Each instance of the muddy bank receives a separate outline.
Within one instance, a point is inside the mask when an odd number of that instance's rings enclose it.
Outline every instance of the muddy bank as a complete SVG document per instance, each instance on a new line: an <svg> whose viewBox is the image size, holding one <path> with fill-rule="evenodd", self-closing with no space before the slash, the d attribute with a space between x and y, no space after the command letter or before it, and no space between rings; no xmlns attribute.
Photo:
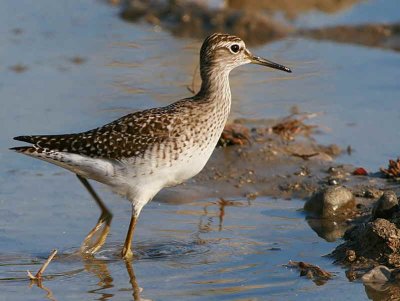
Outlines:
<svg viewBox="0 0 400 301"><path fill-rule="evenodd" d="M393 24L367 24L355 26L339 26L308 30L300 30L297 34L310 38L318 40L325 40L340 43L361 45L371 47L389 49L397 51L400 51L400 23L395 23Z"/></svg>
<svg viewBox="0 0 400 301"><path fill-rule="evenodd" d="M168 189L160 193L159 199L168 202L188 202L195 199L222 196L226 197L235 196L246 197L250 199L259 196L270 196L287 199L308 197L324 182L328 183L330 178L329 169L333 163L333 159L343 151L336 145L325 146L316 143L310 134L317 129L312 125L307 125L296 116L292 118L284 118L276 120L237 120L232 124L227 125L219 144L213 155L202 172L192 180L174 188Z"/></svg>
<svg viewBox="0 0 400 301"><path fill-rule="evenodd" d="M272 13L278 13L276 12L284 13L285 16L289 18L294 18L300 14L302 14L313 11L319 11L325 13L334 13L351 8L354 5L360 2L360 0L311 0L295 1L287 0L283 1L267 0L249 0L245 1L235 0L226 1L226 6L230 8L239 9L252 10L256 11L263 10Z"/></svg>
<svg viewBox="0 0 400 301"><path fill-rule="evenodd" d="M267 14L252 11L224 8L220 9L211 8L198 2L184 1L152 1L132 0L123 3L121 12L121 16L124 20L132 22L144 21L153 25L161 27L170 31L175 35L181 37L193 37L201 39L214 32L227 32L238 35L244 39L250 44L259 44L283 38L293 31L291 26L275 20Z"/></svg>
<svg viewBox="0 0 400 301"><path fill-rule="evenodd" d="M219 144L209 162L201 173L190 181L179 186L167 189L159 194L158 200L177 203L203 198L225 196L255 198L259 196L267 196L286 199L296 198L307 199L324 187L335 186L346 186L355 196L355 207L368 207L382 195L382 191L389 188L396 189L392 184L382 177L383 173L378 172L369 176L359 176L353 175L357 167L350 165L343 165L334 161L339 155L346 154L351 150L342 148L337 145L322 145L317 143L313 137L319 130L310 120L304 118L309 115L294 114L288 117L275 120L237 120L232 124L227 125Z"/></svg>
<svg viewBox="0 0 400 301"><path fill-rule="evenodd" d="M299 36L319 40L326 40L339 43L354 44L400 51L400 23L386 24L363 24L354 26L350 25L343 25L310 29L295 28L290 20L297 16L312 11L320 11L326 13L333 13L350 8L360 1L356 0L342 1L318 0L300 1L227 1L223 8L213 8L199 2L185 1L153 1L132 0L123 2L120 16L125 20L132 22L144 21L155 26L170 31L176 36L202 39L213 32L228 32L240 36L250 45L256 45L270 42L290 36ZM277 18L277 14L284 14L285 18Z"/></svg>

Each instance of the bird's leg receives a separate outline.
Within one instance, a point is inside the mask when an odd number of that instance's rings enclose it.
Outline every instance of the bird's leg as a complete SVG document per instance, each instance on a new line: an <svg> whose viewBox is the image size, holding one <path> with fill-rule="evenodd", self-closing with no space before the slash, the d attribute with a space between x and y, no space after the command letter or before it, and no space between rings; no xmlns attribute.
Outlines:
<svg viewBox="0 0 400 301"><path fill-rule="evenodd" d="M90 184L87 179L79 175L77 175L78 178L88 191L95 201L101 210L101 214L95 227L88 233L83 242L80 249L82 253L87 254L93 254L101 248L105 242L109 232L112 218L112 213L108 209L94 190ZM99 234L97 239L93 239L98 232Z"/></svg>
<svg viewBox="0 0 400 301"><path fill-rule="evenodd" d="M130 259L133 257L133 253L131 250L131 246L134 232L137 221L139 215L137 211L136 212L133 206L132 211L132 213L128 231L127 234L122 252L121 254L124 259Z"/></svg>

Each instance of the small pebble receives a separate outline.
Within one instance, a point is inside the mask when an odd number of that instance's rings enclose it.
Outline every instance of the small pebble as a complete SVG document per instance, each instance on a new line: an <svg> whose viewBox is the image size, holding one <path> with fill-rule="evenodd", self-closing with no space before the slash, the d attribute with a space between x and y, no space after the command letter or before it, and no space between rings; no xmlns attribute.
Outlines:
<svg viewBox="0 0 400 301"><path fill-rule="evenodd" d="M352 262L354 262L355 261L357 257L356 258L356 254L354 250L347 250L346 253L346 257L347 261Z"/></svg>

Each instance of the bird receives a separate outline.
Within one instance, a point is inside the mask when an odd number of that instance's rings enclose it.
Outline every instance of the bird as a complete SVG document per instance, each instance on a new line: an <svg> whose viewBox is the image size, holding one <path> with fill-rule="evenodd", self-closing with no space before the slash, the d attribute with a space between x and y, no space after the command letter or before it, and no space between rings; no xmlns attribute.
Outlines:
<svg viewBox="0 0 400 301"><path fill-rule="evenodd" d="M131 203L131 215L130 222L121 254L124 259L132 259L133 253L131 247L136 224L143 207L163 188L177 185L191 178L200 172L206 164L217 144L228 118L231 107L231 91L229 81L229 74L234 68L250 63L269 67L291 73L291 69L282 65L252 54L247 48L244 41L235 35L214 32L205 39L200 50L200 73L202 82L199 92L191 97L185 98L164 106L131 113L107 124L94 129L78 133L54 135L29 135L13 137L17 140L31 145L14 147L10 150L51 163L75 173L78 178L94 199L101 211L97 224L87 235L81 247L82 253L93 255L104 245L110 228L112 214L87 180L93 180L109 186L111 190L126 197ZM99 238L92 242L96 234L102 228Z"/></svg>

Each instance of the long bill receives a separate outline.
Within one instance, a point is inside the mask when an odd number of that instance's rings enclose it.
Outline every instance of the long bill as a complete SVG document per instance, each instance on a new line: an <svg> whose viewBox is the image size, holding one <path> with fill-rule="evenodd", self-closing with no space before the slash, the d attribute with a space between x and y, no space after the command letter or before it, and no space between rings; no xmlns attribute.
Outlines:
<svg viewBox="0 0 400 301"><path fill-rule="evenodd" d="M291 69L287 67L274 62L268 60L257 56L253 56L251 53L250 56L251 63L257 64L280 70L290 73L292 73Z"/></svg>

